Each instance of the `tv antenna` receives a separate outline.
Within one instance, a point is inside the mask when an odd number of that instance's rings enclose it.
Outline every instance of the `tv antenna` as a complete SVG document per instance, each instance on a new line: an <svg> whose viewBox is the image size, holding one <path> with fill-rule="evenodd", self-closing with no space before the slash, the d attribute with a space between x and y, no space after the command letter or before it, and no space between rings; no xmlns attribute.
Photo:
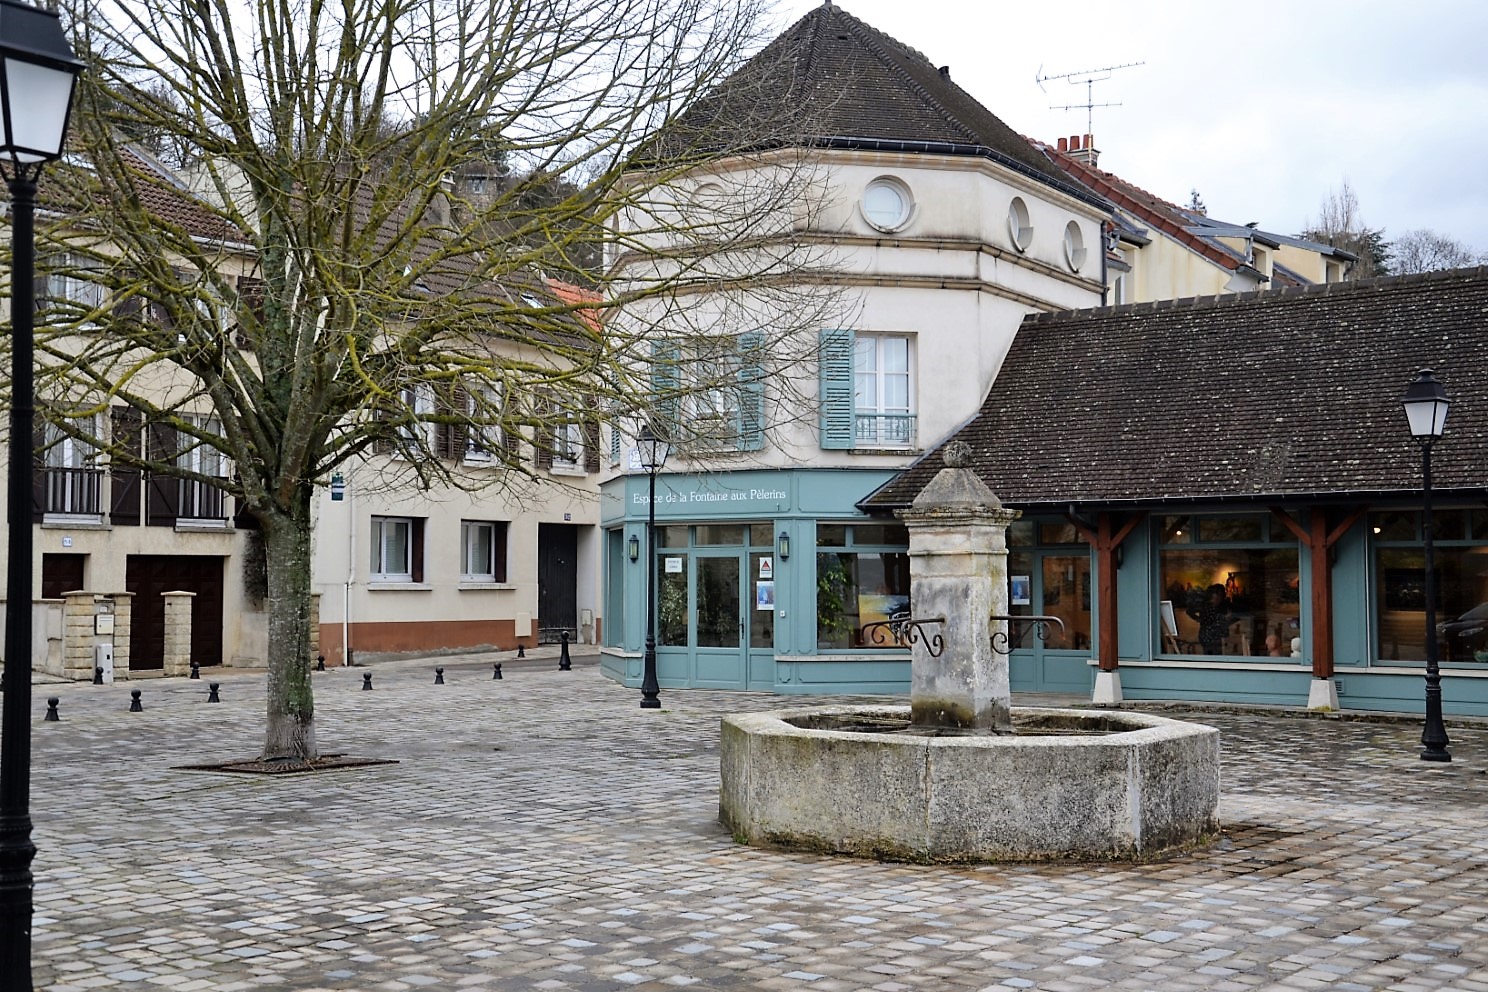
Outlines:
<svg viewBox="0 0 1488 992"><path fill-rule="evenodd" d="M1072 110L1084 108L1087 112L1087 123L1086 134L1093 134L1093 109L1097 107L1113 107L1123 105L1118 102L1097 103L1093 101L1093 84L1108 79L1116 70L1144 65L1146 62L1136 62L1059 74L1043 74L1041 65L1034 80L1042 92L1047 92L1042 84L1047 81L1063 79L1072 85L1085 84L1087 91L1085 103L1062 105L1051 105L1050 109Z"/></svg>

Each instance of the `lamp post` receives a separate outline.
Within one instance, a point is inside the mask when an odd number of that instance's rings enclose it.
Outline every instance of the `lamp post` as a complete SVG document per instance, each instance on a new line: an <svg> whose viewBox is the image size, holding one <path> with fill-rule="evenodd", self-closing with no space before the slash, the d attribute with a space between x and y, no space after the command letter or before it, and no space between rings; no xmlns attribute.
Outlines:
<svg viewBox="0 0 1488 992"><path fill-rule="evenodd" d="M670 443L657 435L652 425L648 423L641 428L639 436L639 452L641 465L648 473L649 489L646 553L646 598L647 620L644 652L641 708L660 708L659 694L660 690L656 670L656 642L655 635L656 613L655 595L653 587L655 567L654 543L655 517L656 474L665 464L670 453Z"/></svg>
<svg viewBox="0 0 1488 992"><path fill-rule="evenodd" d="M58 14L10 0L0 0L0 166L12 197L11 348L11 407L9 429L7 603L3 653L7 682L0 711L0 989L31 991L30 943L33 909L32 844L29 805L32 606L33 596L32 525L34 394L34 208L37 180L43 165L61 156L77 77L83 68L67 42Z"/></svg>
<svg viewBox="0 0 1488 992"><path fill-rule="evenodd" d="M1408 386L1403 401L1411 433L1422 448L1423 506L1425 625L1426 629L1425 718L1421 740L1422 746L1420 757L1423 761L1446 762L1452 760L1446 746L1450 743L1443 721L1441 683L1437 652L1432 505L1431 453L1434 442L1441 437L1450 404L1442 384L1436 379L1432 370L1422 369Z"/></svg>

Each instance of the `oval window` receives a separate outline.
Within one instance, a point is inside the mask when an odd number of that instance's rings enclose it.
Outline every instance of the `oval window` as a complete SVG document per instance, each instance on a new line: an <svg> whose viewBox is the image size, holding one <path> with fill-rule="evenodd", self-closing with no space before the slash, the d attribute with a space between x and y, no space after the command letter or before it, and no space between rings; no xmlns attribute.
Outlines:
<svg viewBox="0 0 1488 992"><path fill-rule="evenodd" d="M885 231L897 230L908 221L912 208L912 199L906 186L897 180L882 176L869 183L863 194L861 207L864 218L875 228Z"/></svg>
<svg viewBox="0 0 1488 992"><path fill-rule="evenodd" d="M1072 271L1079 271L1086 258L1086 251L1082 231L1076 222L1070 221L1065 228L1064 237L1064 249L1067 262Z"/></svg>
<svg viewBox="0 0 1488 992"><path fill-rule="evenodd" d="M1026 251L1031 243L1033 231L1027 207L1022 198L1015 196L1010 203L1008 216L1009 232L1014 247L1020 252Z"/></svg>

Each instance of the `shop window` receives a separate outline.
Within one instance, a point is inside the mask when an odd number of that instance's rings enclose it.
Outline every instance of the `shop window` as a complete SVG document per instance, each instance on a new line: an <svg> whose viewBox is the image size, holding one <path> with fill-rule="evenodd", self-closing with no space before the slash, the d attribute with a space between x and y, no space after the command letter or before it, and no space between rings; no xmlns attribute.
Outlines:
<svg viewBox="0 0 1488 992"><path fill-rule="evenodd" d="M1157 618L1162 654L1289 657L1292 638L1300 636L1299 555L1294 538L1264 514L1167 517L1162 522L1158 572L1162 594Z"/></svg>
<svg viewBox="0 0 1488 992"><path fill-rule="evenodd" d="M818 552L816 558L817 599L817 646L819 650L884 647L893 643L892 638L879 645L863 632L863 626L875 622L907 620L911 618L909 558L905 548L872 547L867 540L888 536L885 531L902 531L902 528L871 525L841 527L841 537L846 546L832 549L825 538L838 536L832 525L818 526Z"/></svg>
<svg viewBox="0 0 1488 992"><path fill-rule="evenodd" d="M655 564L658 570L656 585L657 592L657 616L656 639L659 646L687 647L690 615L688 601L688 571L689 557L685 555L661 555Z"/></svg>
<svg viewBox="0 0 1488 992"><path fill-rule="evenodd" d="M914 343L912 336L860 333L847 329L824 329L820 343L820 419L821 445L824 449L883 448L913 448L917 442L913 366Z"/></svg>
<svg viewBox="0 0 1488 992"><path fill-rule="evenodd" d="M1433 513L1437 656L1442 663L1488 665L1488 544L1478 537L1483 523L1481 510L1450 509ZM1391 511L1371 514L1377 623L1375 656L1382 661L1425 662L1425 570L1422 519L1420 513Z"/></svg>

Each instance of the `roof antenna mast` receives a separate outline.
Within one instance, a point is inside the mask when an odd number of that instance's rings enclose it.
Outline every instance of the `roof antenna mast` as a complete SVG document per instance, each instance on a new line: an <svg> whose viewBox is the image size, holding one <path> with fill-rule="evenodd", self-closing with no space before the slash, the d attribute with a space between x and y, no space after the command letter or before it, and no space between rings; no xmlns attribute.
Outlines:
<svg viewBox="0 0 1488 992"><path fill-rule="evenodd" d="M1063 79L1074 85L1085 84L1087 91L1085 103L1062 105L1051 105L1050 109L1072 110L1084 108L1087 112L1087 123L1086 134L1093 134L1093 109L1097 107L1113 107L1123 105L1118 102L1097 103L1093 101L1093 84L1110 78L1111 74L1116 70L1144 65L1146 62L1135 62L1061 74L1043 74L1041 65L1034 80L1042 92L1047 92L1042 84L1047 81Z"/></svg>

